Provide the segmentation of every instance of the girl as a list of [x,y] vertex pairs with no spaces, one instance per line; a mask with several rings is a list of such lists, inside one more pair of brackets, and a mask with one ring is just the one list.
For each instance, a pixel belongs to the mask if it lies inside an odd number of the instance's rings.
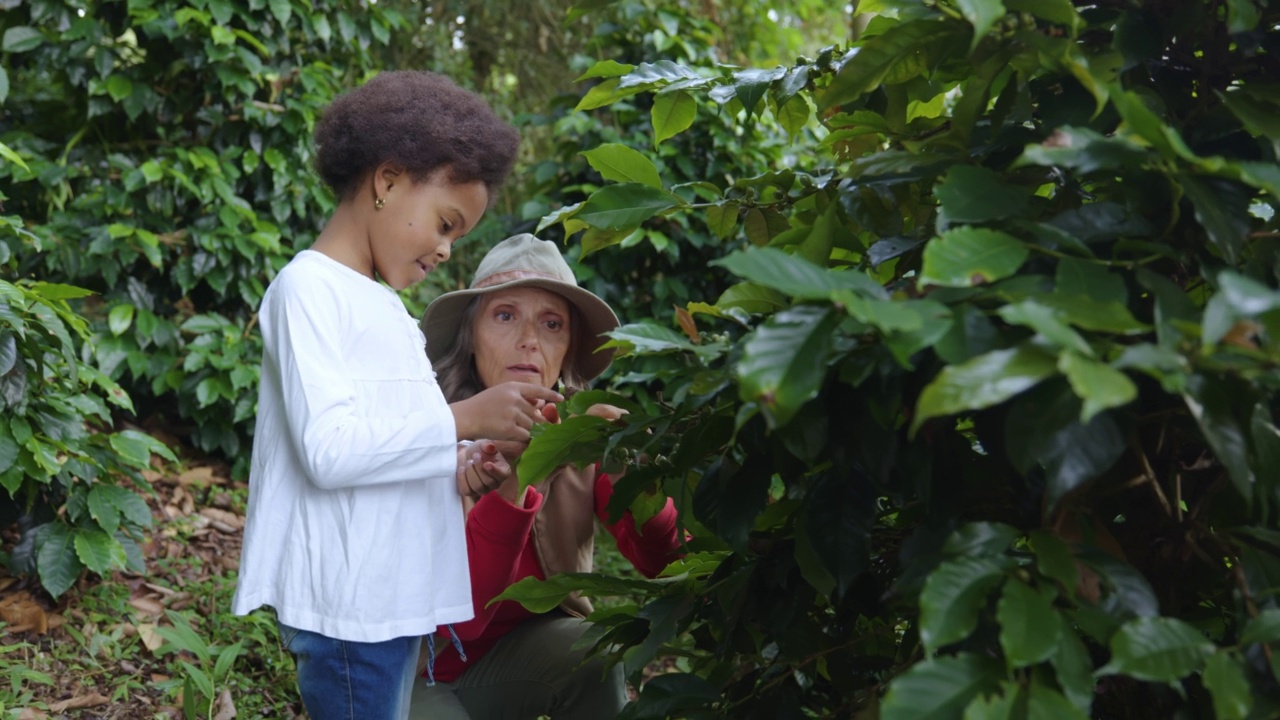
[[449,258],[451,245],[476,225],[513,164],[519,138],[478,96],[433,73],[402,71],[384,73],[331,103],[315,129],[317,171],[340,201],[311,249],[302,251],[272,280],[258,314],[264,346],[249,487],[249,503],[234,611],[244,615],[265,604],[275,608],[283,642],[296,659],[301,697],[312,720],[405,718],[421,636],[473,616],[459,488],[488,490],[509,475],[509,467],[488,441],[459,450],[460,438],[526,441],[540,402],[556,402],[560,395],[532,383],[507,383],[453,406],[447,405],[424,351],[424,338],[396,294]]

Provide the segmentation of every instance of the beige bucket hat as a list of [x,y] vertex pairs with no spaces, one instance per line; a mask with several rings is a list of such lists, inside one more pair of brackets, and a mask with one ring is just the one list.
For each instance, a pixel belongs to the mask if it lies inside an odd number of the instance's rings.
[[596,295],[578,286],[575,276],[554,243],[526,233],[513,236],[495,245],[483,258],[469,288],[443,294],[430,303],[419,325],[427,339],[427,355],[435,363],[451,350],[465,308],[473,297],[508,288],[525,286],[541,288],[559,294],[576,307],[585,327],[582,333],[575,332],[574,338],[590,338],[591,342],[573,348],[574,366],[585,381],[593,379],[603,372],[612,361],[613,349],[596,352],[609,339],[602,334],[619,327],[619,320],[611,308]]

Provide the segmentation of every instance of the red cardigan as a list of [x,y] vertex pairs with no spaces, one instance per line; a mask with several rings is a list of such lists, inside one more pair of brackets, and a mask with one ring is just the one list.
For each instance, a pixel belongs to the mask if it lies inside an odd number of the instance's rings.
[[[475,618],[454,626],[467,657],[465,664],[449,642],[437,642],[434,674],[437,681],[452,682],[496,645],[501,638],[533,614],[514,601],[504,601],[488,605],[489,601],[517,581],[530,576],[545,580],[545,573],[538,560],[532,532],[535,516],[542,507],[543,495],[530,486],[523,507],[516,507],[497,493],[490,493],[481,498],[466,517],[466,534]],[[616,540],[620,552],[646,577],[654,577],[675,558],[680,544],[677,536],[675,507],[669,497],[664,508],[638,531],[629,510],[617,523],[608,524],[606,508],[614,490],[609,476],[602,473],[595,478],[595,513]]]

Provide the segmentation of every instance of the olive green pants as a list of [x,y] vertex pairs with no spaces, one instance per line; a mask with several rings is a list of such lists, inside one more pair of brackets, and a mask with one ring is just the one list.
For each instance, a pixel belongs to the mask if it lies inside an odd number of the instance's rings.
[[556,610],[526,621],[506,636],[489,652],[452,683],[437,683],[429,688],[424,677],[415,682],[409,720],[531,720],[546,715],[555,720],[607,720],[615,717],[628,700],[621,664],[605,670],[602,658],[593,657],[583,663],[587,649],[575,649],[574,645],[590,624]]

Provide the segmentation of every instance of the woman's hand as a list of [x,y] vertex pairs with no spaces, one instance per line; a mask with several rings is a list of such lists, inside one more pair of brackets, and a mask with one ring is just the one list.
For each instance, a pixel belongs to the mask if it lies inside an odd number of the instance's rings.
[[491,441],[479,441],[466,446],[460,447],[458,455],[457,486],[459,494],[465,497],[477,498],[500,487],[507,481],[515,477],[510,464],[499,450],[497,444]]
[[[584,414],[598,417],[612,422],[620,419],[630,411],[601,402],[588,407]],[[560,422],[560,414],[557,406],[552,403],[543,403],[538,409],[544,420],[554,424]]]
[[487,438],[491,440],[529,442],[531,425],[545,420],[538,408],[546,403],[559,402],[564,398],[553,390],[535,384],[510,381],[489,388],[468,399],[452,403],[450,407],[454,415],[459,439]]

